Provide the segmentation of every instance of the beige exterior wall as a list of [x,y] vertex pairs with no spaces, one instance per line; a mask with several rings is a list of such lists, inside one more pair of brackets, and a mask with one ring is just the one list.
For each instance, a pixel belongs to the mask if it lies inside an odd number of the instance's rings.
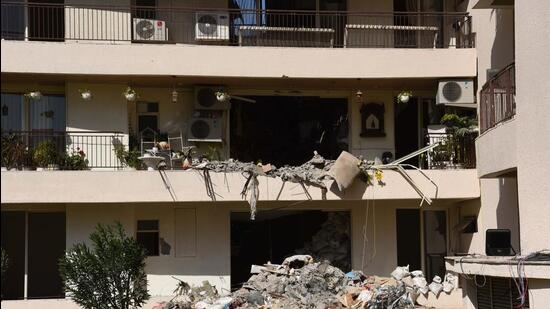
[[[476,49],[354,49],[295,48],[202,46],[180,45],[138,44],[88,44],[4,41],[1,46],[1,72],[6,73],[29,73],[62,74],[171,76],[275,78],[286,76],[293,78],[442,78],[471,77],[476,76]],[[109,57],[98,57],[98,55],[109,55]]]
[[517,141],[517,122],[514,117],[513,119],[506,121],[487,131],[476,139],[476,165],[479,177],[493,177],[517,169],[517,149],[516,145]]
[[550,143],[548,139],[550,132],[550,123],[547,116],[550,112],[550,93],[546,90],[550,89],[550,81],[547,77],[546,71],[550,66],[550,59],[547,54],[550,49],[550,41],[546,39],[548,35],[548,28],[540,25],[546,25],[550,17],[547,1],[537,0],[527,3],[517,0],[515,5],[516,33],[516,72],[517,130],[518,134],[517,138],[518,188],[520,215],[522,253],[529,253],[534,251],[549,248],[549,243],[547,239],[542,239],[539,235],[550,235],[550,225],[548,221],[550,214],[549,202],[550,198],[550,182],[548,178],[550,168],[547,163],[550,156]]
[[[247,202],[239,202],[193,203],[129,203],[107,204],[88,203],[68,204],[64,205],[66,213],[66,242],[67,248],[78,242],[89,242],[88,237],[98,223],[109,224],[120,220],[128,234],[133,235],[136,230],[135,223],[140,219],[159,219],[160,236],[170,247],[170,253],[147,259],[146,271],[148,275],[149,289],[152,296],[168,296],[172,294],[177,282],[172,275],[192,284],[200,285],[203,280],[208,280],[223,292],[230,288],[230,249],[230,212],[248,212]],[[378,200],[360,201],[315,201],[296,204],[286,210],[345,210],[351,213],[351,257],[353,269],[361,269],[366,273],[387,277],[397,265],[396,231],[395,218],[396,209],[405,208],[419,208],[416,201],[397,200],[389,201]],[[179,245],[182,239],[188,239],[191,235],[178,233],[175,227],[181,225],[175,213],[182,209],[194,209],[196,216],[185,222],[189,225],[193,224],[196,231],[194,240],[195,252],[184,256],[177,256],[181,249]],[[456,220],[452,210],[457,204],[442,201],[423,209],[430,210],[436,209],[448,211],[449,222]],[[2,210],[30,210],[39,211],[40,207],[29,205],[2,204]],[[280,207],[286,202],[259,202],[258,207],[259,211]],[[450,222],[448,228],[450,233],[452,226]],[[277,263],[282,261],[271,261]]]
[[[1,203],[70,203],[93,202],[103,203],[116,202],[172,202],[171,197],[158,173],[145,171],[82,171],[6,172],[2,171],[1,176],[2,185],[1,190]],[[314,200],[326,199],[331,200],[355,200],[371,198],[389,200],[410,199],[420,203],[420,196],[400,173],[388,170],[384,172],[383,183],[369,186],[358,180],[344,194],[332,189],[332,181],[326,181],[328,192],[324,198],[321,189],[308,186],[308,190]],[[480,196],[479,187],[475,170],[427,170],[423,172],[433,180],[434,184],[417,171],[407,171],[411,178],[426,195],[433,199],[475,199]],[[194,170],[188,171],[170,171],[166,172],[178,201],[210,201],[200,175]],[[242,201],[240,194],[246,180],[240,173],[211,173],[212,181],[221,201]],[[267,201],[276,199],[283,184],[280,179],[259,176],[260,199]],[[286,183],[279,200],[301,200],[307,197],[298,184]]]

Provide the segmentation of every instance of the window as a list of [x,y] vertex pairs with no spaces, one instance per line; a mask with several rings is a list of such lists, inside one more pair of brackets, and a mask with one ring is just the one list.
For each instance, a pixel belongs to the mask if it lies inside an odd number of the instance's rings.
[[135,10],[134,15],[136,18],[151,19],[156,19],[156,10],[155,12],[156,4],[156,0],[135,0]]
[[159,105],[158,103],[142,102],[138,102],[137,105],[138,123],[138,127],[139,133],[143,132],[146,129],[150,129],[158,133],[158,119]]
[[159,220],[137,220],[137,228],[136,239],[139,244],[145,249],[148,256],[159,256]]

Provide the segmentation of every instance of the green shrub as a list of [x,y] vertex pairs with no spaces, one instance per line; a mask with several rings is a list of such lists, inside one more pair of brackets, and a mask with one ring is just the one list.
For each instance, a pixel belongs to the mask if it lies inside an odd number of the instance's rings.
[[82,149],[78,148],[71,154],[65,156],[64,161],[64,167],[69,170],[83,170],[87,169],[88,165],[88,160],[86,159],[86,155]]
[[57,164],[59,158],[56,147],[55,142],[48,140],[40,143],[35,149],[33,153],[33,159],[35,164],[40,167],[47,167],[52,164]]
[[115,154],[122,164],[125,166],[131,167],[136,169],[140,169],[142,164],[142,162],[137,158],[142,154],[137,150],[132,150],[128,151],[126,150],[124,145],[120,144],[119,145],[115,145],[114,148]]
[[117,222],[115,225],[98,225],[95,231],[90,235],[91,247],[83,243],[79,243],[73,246],[60,261],[60,272],[65,284],[65,290],[74,301],[85,309],[119,309],[136,308],[142,306],[150,296],[147,290],[147,280],[145,270],[145,261],[146,255],[144,249],[132,238],[127,236],[121,224]]

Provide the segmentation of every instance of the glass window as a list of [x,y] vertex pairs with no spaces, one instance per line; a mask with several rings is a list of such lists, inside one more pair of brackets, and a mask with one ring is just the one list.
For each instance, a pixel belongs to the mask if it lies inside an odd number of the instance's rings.
[[145,249],[148,256],[159,256],[159,220],[137,220],[137,226],[136,239],[139,244]]

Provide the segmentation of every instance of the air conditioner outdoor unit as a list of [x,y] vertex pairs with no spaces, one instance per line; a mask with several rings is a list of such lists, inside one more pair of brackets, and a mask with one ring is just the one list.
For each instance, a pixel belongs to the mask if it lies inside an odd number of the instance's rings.
[[148,19],[134,18],[133,21],[133,28],[134,40],[139,41],[168,41],[168,31],[165,21]]
[[229,40],[229,14],[226,12],[196,12],[195,37],[196,40],[205,41],[220,41]]
[[470,107],[475,108],[476,104],[474,96],[474,84],[472,80],[452,80],[448,81],[440,81],[438,87],[436,98],[436,104],[442,104],[451,106],[466,107]]
[[201,142],[223,142],[223,127],[222,129],[223,123],[222,118],[193,118],[190,122],[188,129],[188,141]]
[[195,109],[200,110],[227,110],[229,107],[229,102],[223,101],[218,100],[216,93],[219,91],[223,91],[223,89],[219,87],[195,87]]

